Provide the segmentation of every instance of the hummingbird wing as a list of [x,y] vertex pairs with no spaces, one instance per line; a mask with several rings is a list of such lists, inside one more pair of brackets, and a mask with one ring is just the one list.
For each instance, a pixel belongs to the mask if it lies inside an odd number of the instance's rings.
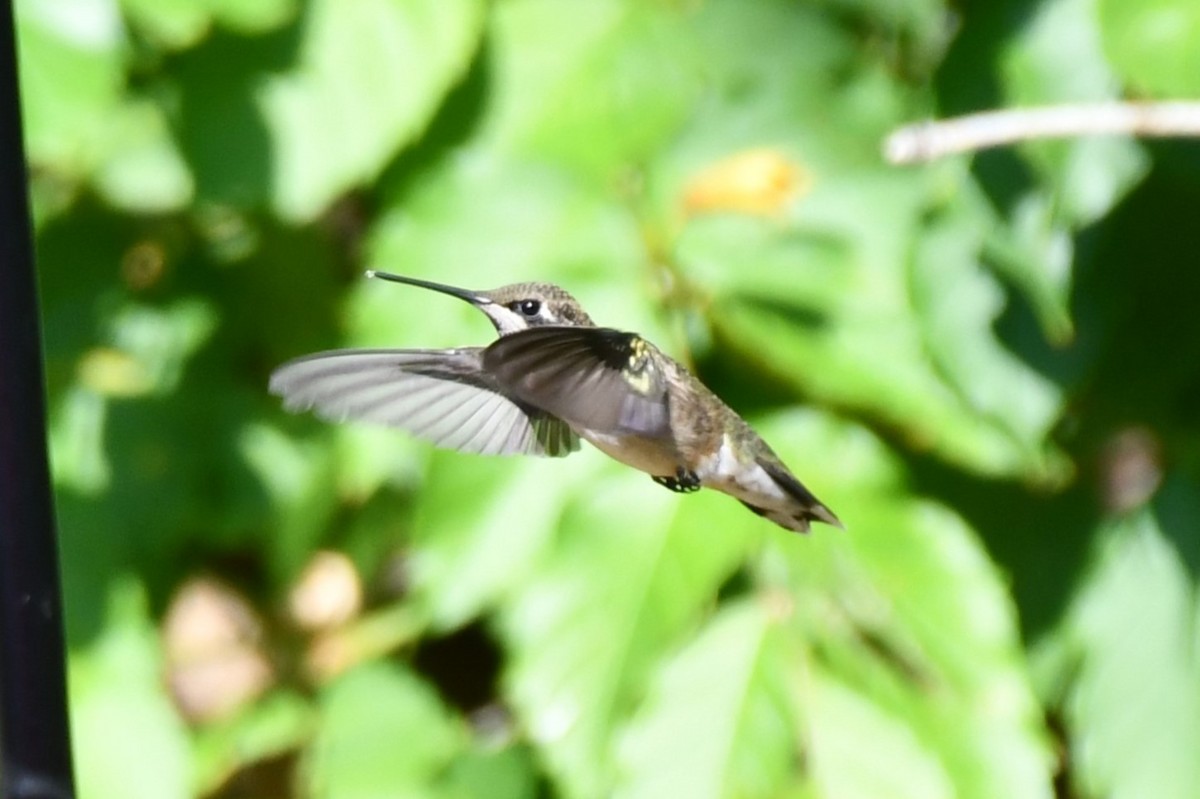
[[488,455],[522,454],[564,456],[579,448],[579,439],[563,420],[507,396],[482,368],[482,348],[463,348],[447,350],[346,350],[321,353],[291,361],[276,369],[270,377],[270,392],[283,397],[285,407],[291,411],[314,410],[317,415],[332,421],[359,420],[399,427],[442,448]]
[[532,328],[501,337],[483,351],[483,366],[512,397],[564,420],[575,428],[608,434],[667,438],[671,436],[668,384],[652,346],[638,335],[606,328],[545,326]]

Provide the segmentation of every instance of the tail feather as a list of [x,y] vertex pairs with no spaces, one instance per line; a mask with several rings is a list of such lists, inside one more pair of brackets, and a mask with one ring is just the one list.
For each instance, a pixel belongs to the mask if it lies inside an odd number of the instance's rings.
[[800,505],[801,509],[790,515],[791,525],[778,518],[784,514],[766,511],[748,505],[753,511],[768,518],[785,527],[802,532],[808,532],[810,520],[822,522],[841,529],[845,529],[844,525],[832,511],[815,497],[808,489],[777,460],[760,457],[757,462],[779,487]]
[[810,533],[809,517],[805,512],[793,513],[763,508],[752,504],[744,500],[738,500],[748,509],[758,515],[769,520],[786,529],[805,534]]

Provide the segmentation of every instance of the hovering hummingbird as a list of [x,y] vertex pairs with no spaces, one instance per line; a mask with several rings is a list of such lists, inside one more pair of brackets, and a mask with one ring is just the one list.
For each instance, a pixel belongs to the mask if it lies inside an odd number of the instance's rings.
[[361,420],[399,427],[442,448],[482,454],[523,454],[559,457],[578,450],[580,437],[616,460],[650,474],[655,482],[679,493],[709,487],[731,495],[755,513],[793,531],[808,532],[811,520],[841,527],[840,520],[801,483],[745,421],[680,364],[636,334],[596,326],[574,298],[558,286],[546,283],[519,283],[487,291],[474,291],[378,271],[367,271],[368,276],[425,288],[463,299],[484,312],[500,335],[490,346],[432,350],[374,349],[324,352],[290,361],[273,372],[269,387],[291,411],[312,410],[331,421]]

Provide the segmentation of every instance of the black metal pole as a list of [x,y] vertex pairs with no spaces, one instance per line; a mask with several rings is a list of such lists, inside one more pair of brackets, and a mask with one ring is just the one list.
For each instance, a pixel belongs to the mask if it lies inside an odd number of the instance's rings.
[[39,317],[20,112],[13,8],[11,0],[0,9],[0,788],[5,799],[67,799],[74,796],[67,713],[61,594],[46,442],[44,390]]

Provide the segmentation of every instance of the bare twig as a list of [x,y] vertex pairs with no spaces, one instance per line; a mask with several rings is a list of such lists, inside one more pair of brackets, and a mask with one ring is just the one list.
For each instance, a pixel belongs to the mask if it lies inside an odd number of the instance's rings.
[[1073,137],[1108,134],[1154,137],[1200,137],[1200,102],[1177,101],[1156,103],[1114,102],[1063,105],[984,112],[941,121],[930,121],[904,127],[892,133],[884,143],[884,156],[890,163],[903,164],[934,160],[947,155],[984,149],[1033,139]]

